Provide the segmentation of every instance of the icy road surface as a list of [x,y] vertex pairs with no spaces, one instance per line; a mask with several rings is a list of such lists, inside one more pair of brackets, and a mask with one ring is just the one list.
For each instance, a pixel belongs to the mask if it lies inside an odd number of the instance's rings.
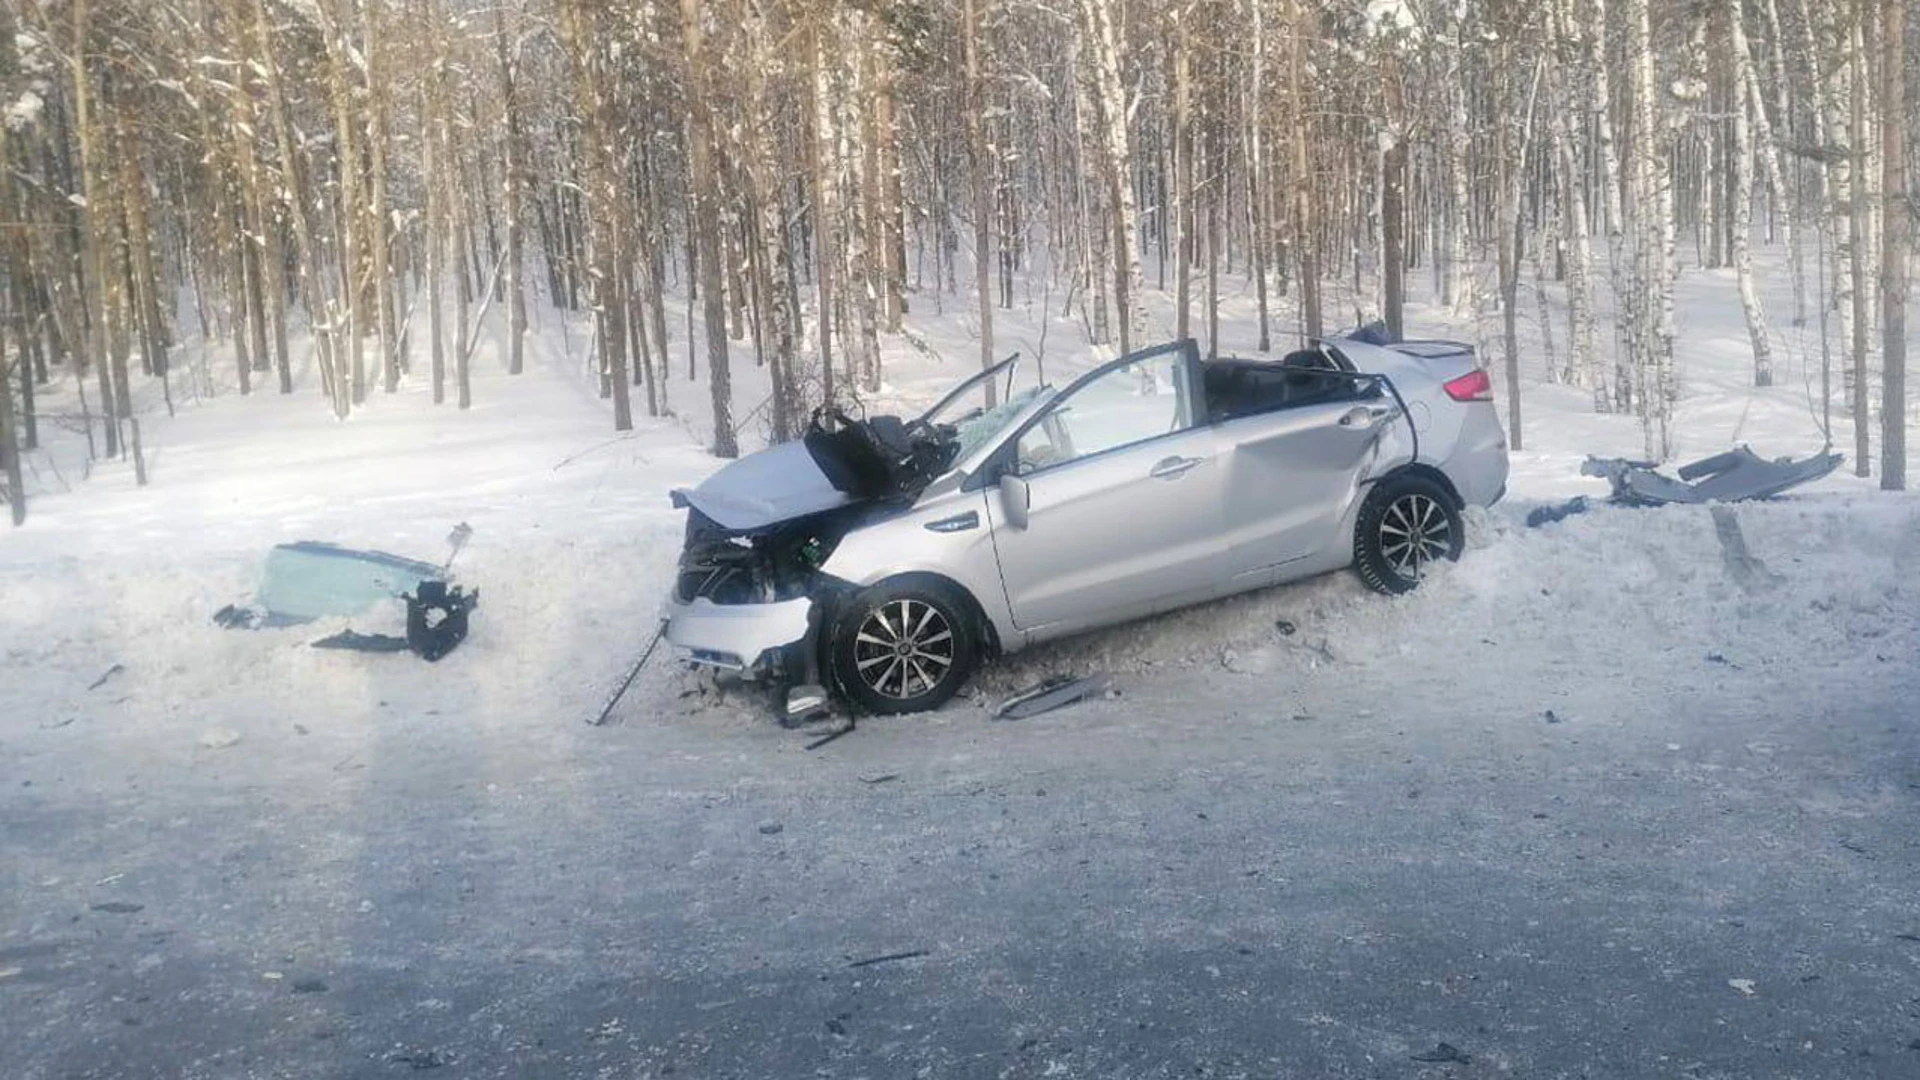
[[[666,1076],[1911,1076],[1920,1063],[1920,752],[1915,751],[1919,599],[1901,570],[1920,555],[1920,511],[1910,501],[1828,495],[1741,510],[1750,547],[1782,579],[1749,595],[1727,577],[1705,509],[1597,512],[1537,531],[1513,528],[1513,509],[1476,522],[1474,550],[1417,596],[1383,601],[1339,575],[1040,650],[984,672],[981,693],[931,717],[869,722],[816,752],[766,721],[759,700],[656,666],[608,729],[584,726],[626,654],[603,568],[627,557],[643,576],[667,555],[637,539],[565,540],[472,554],[486,597],[470,641],[442,663],[313,652],[305,630],[228,633],[189,615],[212,601],[193,562],[7,572],[8,600],[43,605],[48,633],[11,642],[0,759],[0,1034],[10,1077],[384,1077],[436,1065],[459,1077]],[[1114,670],[1124,696],[1012,724],[987,719],[990,697],[1050,670]],[[80,634],[71,605],[85,601],[106,631]]]

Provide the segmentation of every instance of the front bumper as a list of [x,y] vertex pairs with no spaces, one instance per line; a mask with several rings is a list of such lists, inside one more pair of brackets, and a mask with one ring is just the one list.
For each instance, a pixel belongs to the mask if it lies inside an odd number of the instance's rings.
[[688,602],[670,601],[666,608],[666,640],[690,662],[754,674],[775,658],[768,654],[807,638],[813,601],[802,596],[791,600],[756,604],[717,604],[701,597]]

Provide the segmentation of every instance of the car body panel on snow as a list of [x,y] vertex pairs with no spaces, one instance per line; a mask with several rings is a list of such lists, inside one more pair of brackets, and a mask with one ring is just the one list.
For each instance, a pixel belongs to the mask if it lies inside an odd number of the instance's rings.
[[1507,479],[1506,449],[1485,376],[1467,346],[1438,342],[1378,345],[1344,339],[1321,342],[1279,360],[1201,360],[1190,340],[1142,350],[1097,368],[1060,390],[1044,386],[971,407],[968,398],[1013,378],[1013,359],[975,376],[922,417],[909,421],[819,413],[805,438],[739,460],[675,501],[690,508],[687,548],[669,611],[668,639],[692,660],[790,680],[829,682],[864,706],[887,712],[934,706],[951,694],[978,656],[1350,565],[1383,592],[1412,588],[1426,562],[1461,552],[1460,508],[1497,501]]

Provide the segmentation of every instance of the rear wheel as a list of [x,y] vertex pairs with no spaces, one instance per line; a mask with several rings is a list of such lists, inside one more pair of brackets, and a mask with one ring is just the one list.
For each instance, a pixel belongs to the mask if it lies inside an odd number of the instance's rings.
[[1355,568],[1364,584],[1376,591],[1389,594],[1405,593],[1416,587],[1430,564],[1440,559],[1457,560],[1464,548],[1464,525],[1453,497],[1436,483],[1418,476],[1406,475],[1386,480],[1375,486],[1363,504],[1357,519],[1355,541]]
[[850,700],[872,714],[903,714],[934,709],[951,699],[970,674],[978,659],[978,634],[968,606],[947,587],[931,582],[884,583],[857,594],[837,619],[830,647],[831,664],[837,684]]

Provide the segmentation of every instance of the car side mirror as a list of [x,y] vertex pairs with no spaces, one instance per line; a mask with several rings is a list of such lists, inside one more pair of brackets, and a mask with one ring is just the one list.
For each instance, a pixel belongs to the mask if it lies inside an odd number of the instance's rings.
[[1030,487],[1023,478],[1010,472],[1005,472],[999,477],[999,489],[1006,518],[1014,527],[1024,529],[1028,526],[1030,501]]

